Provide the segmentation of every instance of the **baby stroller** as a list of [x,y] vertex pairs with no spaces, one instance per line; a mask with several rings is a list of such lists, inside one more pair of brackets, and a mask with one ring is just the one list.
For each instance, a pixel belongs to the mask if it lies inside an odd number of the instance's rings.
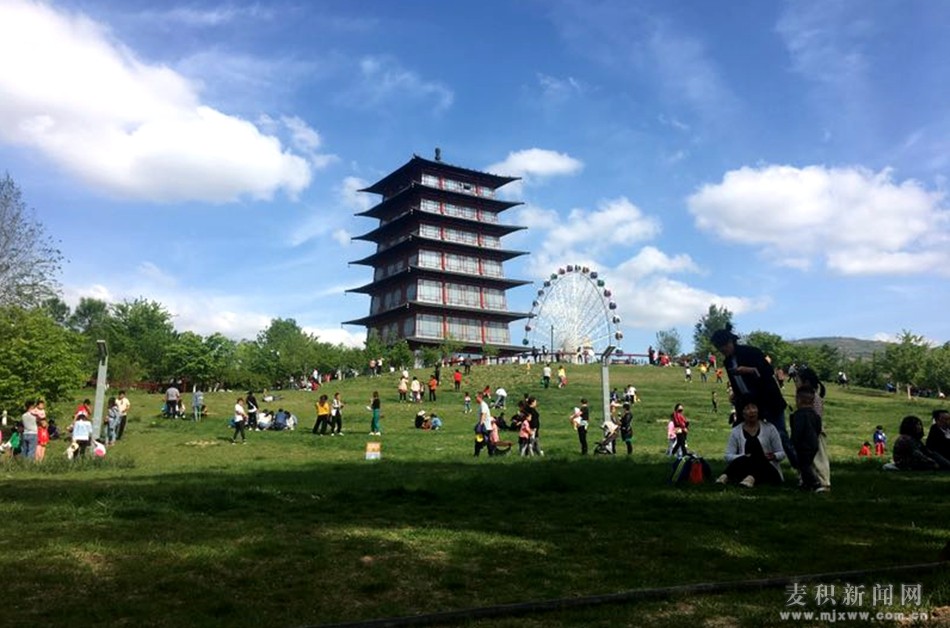
[[610,419],[603,426],[604,432],[604,436],[603,440],[597,443],[594,450],[594,454],[613,455],[616,453],[616,441],[620,433],[619,426]]

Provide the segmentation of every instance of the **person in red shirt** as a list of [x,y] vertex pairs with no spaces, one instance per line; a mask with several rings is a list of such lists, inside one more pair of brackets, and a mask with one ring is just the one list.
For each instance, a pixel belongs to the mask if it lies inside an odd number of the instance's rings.
[[462,374],[459,369],[455,369],[453,376],[454,388],[455,392],[459,392],[461,387],[462,379]]
[[861,457],[871,457],[871,448],[870,443],[865,441],[859,451],[858,456]]
[[37,445],[34,459],[38,462],[43,460],[45,456],[45,452],[50,439],[47,418],[39,419],[37,430]]
[[676,404],[672,415],[675,437],[675,443],[670,455],[677,455],[681,457],[688,454],[686,443],[689,425],[689,422],[684,413],[684,408],[682,404]]
[[438,380],[435,375],[432,375],[428,383],[429,401],[434,402],[436,401],[436,392],[438,385]]

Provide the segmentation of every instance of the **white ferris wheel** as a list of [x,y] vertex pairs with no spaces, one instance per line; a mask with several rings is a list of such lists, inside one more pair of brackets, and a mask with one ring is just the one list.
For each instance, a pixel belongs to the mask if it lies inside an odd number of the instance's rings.
[[566,265],[550,275],[538,291],[525,327],[525,338],[521,343],[530,350],[540,350],[580,358],[588,358],[598,356],[609,347],[618,346],[623,337],[619,327],[621,320],[611,291],[597,273],[584,266]]

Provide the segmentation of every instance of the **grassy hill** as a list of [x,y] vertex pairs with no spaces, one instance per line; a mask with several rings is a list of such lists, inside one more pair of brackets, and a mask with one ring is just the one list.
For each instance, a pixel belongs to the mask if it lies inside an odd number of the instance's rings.
[[[211,417],[199,423],[160,418],[160,397],[136,392],[127,436],[102,459],[67,463],[64,442],[53,443],[42,466],[0,461],[0,514],[11,532],[0,539],[0,579],[4,581],[5,625],[226,626],[301,626],[428,613],[488,605],[605,594],[637,588],[752,579],[929,562],[947,541],[949,475],[883,473],[880,460],[860,460],[855,453],[879,422],[893,438],[903,414],[929,415],[929,404],[875,391],[832,388],[826,401],[826,423],[832,460],[833,492],[816,495],[799,493],[787,465],[785,487],[669,486],[665,423],[675,403],[683,403],[691,421],[690,448],[705,454],[719,474],[728,433],[725,387],[684,381],[681,369],[640,366],[611,367],[614,386],[636,385],[643,402],[635,406],[635,455],[582,457],[567,415],[582,395],[594,401],[593,417],[598,415],[599,368],[568,367],[569,387],[541,390],[538,371],[515,366],[476,367],[462,390],[504,385],[513,400],[528,392],[539,397],[543,458],[472,457],[474,415],[463,415],[460,393],[441,391],[437,402],[420,406],[443,417],[446,427],[437,433],[414,430],[412,420],[419,406],[397,403],[395,376],[348,380],[323,387],[329,395],[339,389],[345,402],[344,437],[312,436],[314,394],[296,390],[263,407],[290,409],[302,419],[301,429],[291,433],[251,432],[246,445],[230,445],[227,423],[237,392],[207,393]],[[466,625],[528,628],[579,626],[777,625],[788,598],[781,587],[535,614],[520,618],[472,621]],[[922,583],[922,605],[878,607],[863,610],[928,611],[950,604],[950,589],[945,572],[848,579],[851,584]],[[382,396],[382,437],[370,437],[366,405],[374,389]],[[365,461],[367,442],[382,442],[382,461]],[[712,412],[712,391],[719,393],[720,412]]]
[[846,337],[817,337],[815,338],[808,338],[789,341],[793,344],[810,345],[818,346],[827,345],[837,349],[843,357],[853,359],[858,359],[869,358],[875,353],[882,353],[886,350],[888,343],[881,341],[870,340]]

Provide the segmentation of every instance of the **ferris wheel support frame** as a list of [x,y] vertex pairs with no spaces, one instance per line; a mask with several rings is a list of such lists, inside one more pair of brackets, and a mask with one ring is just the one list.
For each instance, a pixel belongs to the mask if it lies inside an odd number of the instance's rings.
[[611,357],[616,349],[614,345],[609,345],[600,356],[601,370],[602,399],[605,424],[610,416],[610,380],[609,369]]

